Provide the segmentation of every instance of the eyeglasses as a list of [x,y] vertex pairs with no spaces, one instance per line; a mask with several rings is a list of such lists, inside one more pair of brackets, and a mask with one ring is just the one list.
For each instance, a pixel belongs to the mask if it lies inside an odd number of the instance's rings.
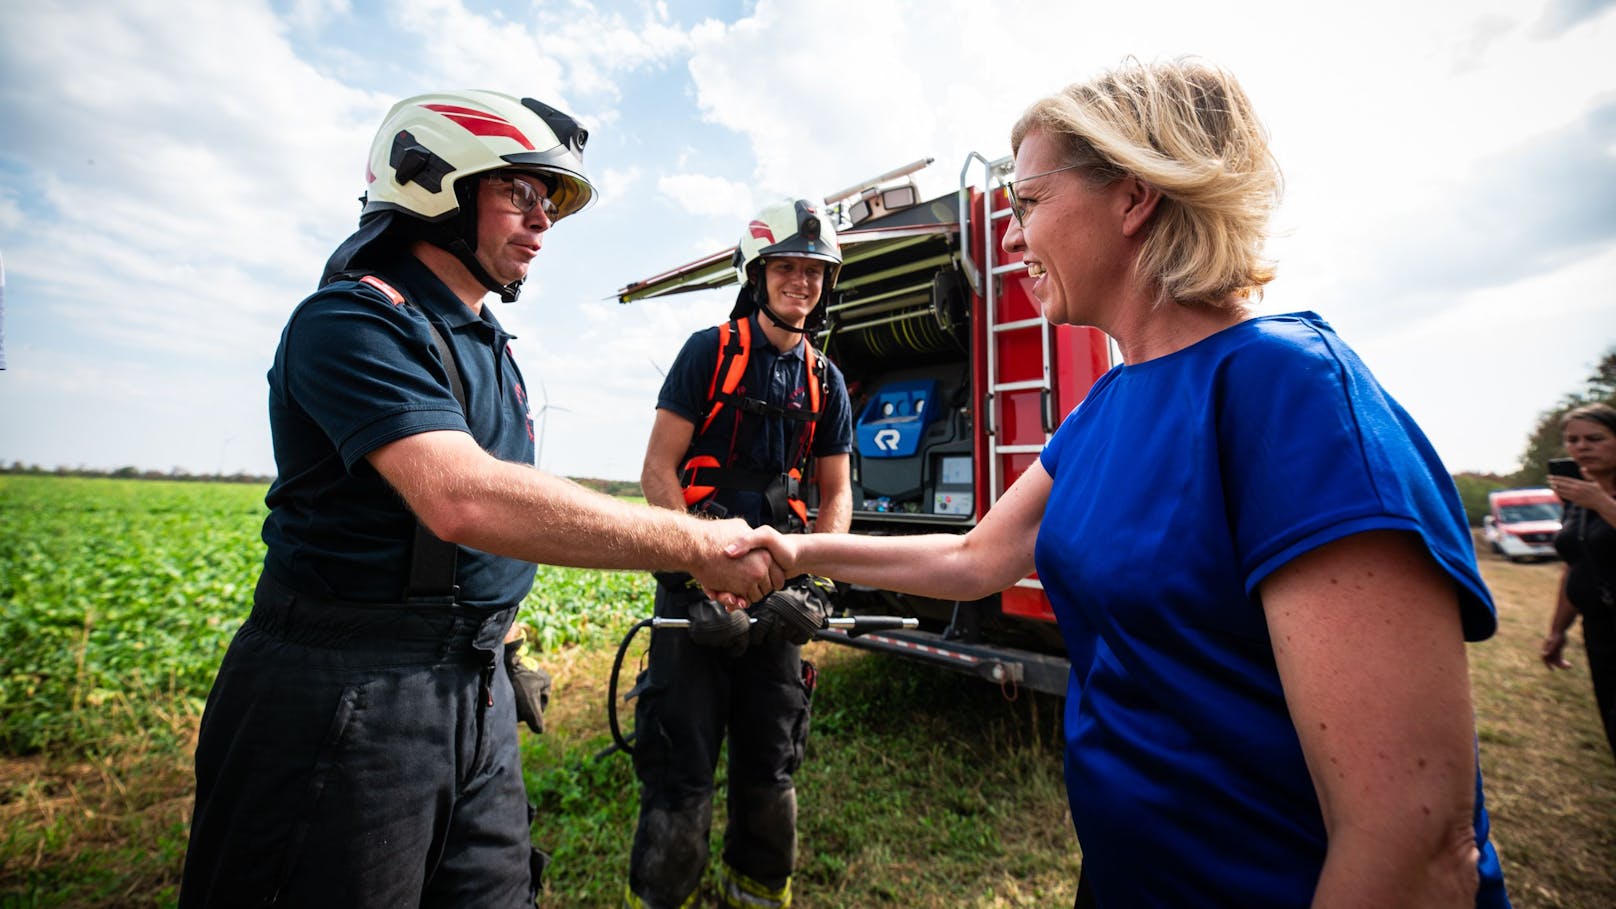
[[547,194],[543,196],[530,180],[509,174],[492,174],[489,179],[509,186],[509,200],[518,211],[524,214],[530,213],[536,208],[540,208],[549,219],[553,220],[559,215],[559,210]]
[[1079,163],[1070,165],[1028,176],[1015,181],[1005,181],[1005,186],[1010,203],[1010,209],[1018,224],[1023,227],[1027,206],[1017,194],[1015,188],[1016,184],[1020,184],[1038,178],[1082,167],[1089,165]]

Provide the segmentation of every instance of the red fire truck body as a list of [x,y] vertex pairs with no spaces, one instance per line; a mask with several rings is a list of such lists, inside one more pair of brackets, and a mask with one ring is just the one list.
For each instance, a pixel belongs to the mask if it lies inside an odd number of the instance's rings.
[[[958,192],[922,202],[909,175],[931,161],[920,161],[825,199],[836,218],[844,262],[817,345],[842,369],[850,391],[854,421],[852,532],[871,534],[967,532],[1036,458],[1052,433],[1114,360],[1108,337],[1094,329],[1051,325],[1042,318],[1019,255],[1009,262],[999,246],[1011,218],[1004,183],[1013,162],[972,154],[962,169]],[[821,631],[820,638],[940,665],[999,683],[1064,695],[1070,670],[1049,602],[1035,574],[996,594],[975,601],[945,601],[843,584],[836,605],[845,614],[897,614],[919,618],[918,630],[849,635],[837,630]],[[623,303],[735,284],[731,248],[621,289]]]

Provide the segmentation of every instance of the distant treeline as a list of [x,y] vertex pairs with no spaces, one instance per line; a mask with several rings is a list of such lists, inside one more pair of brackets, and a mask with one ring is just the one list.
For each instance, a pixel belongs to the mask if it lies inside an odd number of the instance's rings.
[[[113,470],[58,466],[53,468],[46,468],[36,464],[25,464],[15,461],[8,465],[0,465],[0,475],[8,474],[23,475],[177,481],[184,482],[218,482],[267,485],[274,480],[274,476],[250,474],[241,472],[230,474],[194,474],[182,468],[175,468],[167,472],[126,466]],[[614,480],[591,478],[570,478],[581,485],[613,496],[642,496],[639,481]]]

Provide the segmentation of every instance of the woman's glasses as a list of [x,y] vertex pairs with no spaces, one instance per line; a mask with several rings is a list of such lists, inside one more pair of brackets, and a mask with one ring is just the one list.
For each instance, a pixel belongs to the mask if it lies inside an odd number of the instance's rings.
[[1030,180],[1086,166],[1086,164],[1073,164],[1025,177],[1014,181],[1005,181],[1005,186],[1009,200],[1011,212],[1020,226],[1025,227],[1024,220],[1027,209],[1026,205],[1016,192],[1016,185]]

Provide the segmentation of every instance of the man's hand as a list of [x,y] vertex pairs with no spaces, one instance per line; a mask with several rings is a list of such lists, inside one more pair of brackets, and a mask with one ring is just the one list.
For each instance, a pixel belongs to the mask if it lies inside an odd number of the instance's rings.
[[[749,546],[733,555],[729,554],[735,540],[750,539],[757,533],[739,518],[723,521],[704,522],[707,542],[697,564],[691,567],[691,573],[713,599],[717,600],[730,609],[743,609],[748,604],[761,599],[784,583],[786,575],[767,550]],[[770,535],[775,533],[765,528]]]
[[787,577],[800,573],[795,566],[798,556],[797,543],[806,535],[783,535],[767,526],[750,529],[746,534],[730,542],[724,552],[732,558],[743,558],[761,551],[768,551],[775,563]]

